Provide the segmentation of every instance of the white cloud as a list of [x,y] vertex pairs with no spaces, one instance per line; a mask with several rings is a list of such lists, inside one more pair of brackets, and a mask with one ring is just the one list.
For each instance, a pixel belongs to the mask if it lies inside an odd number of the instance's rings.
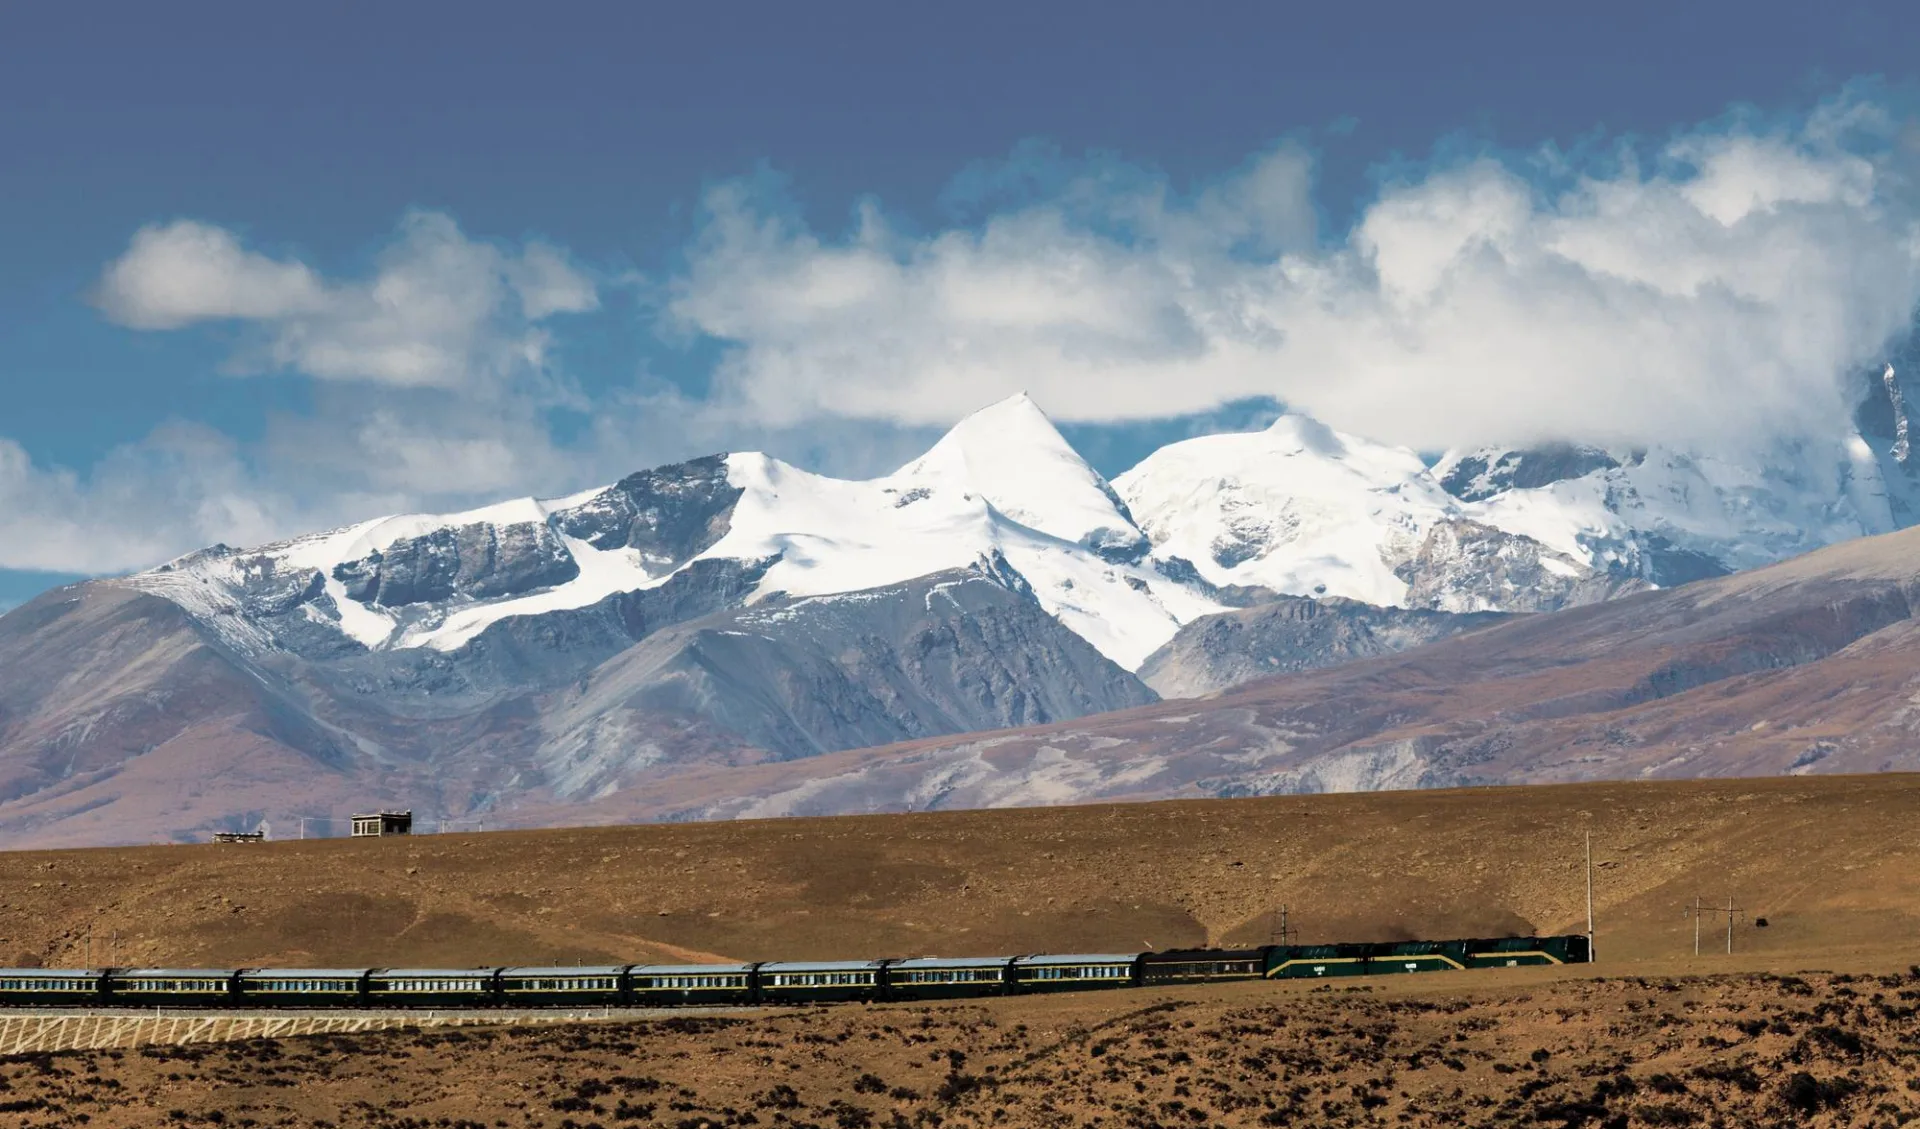
[[116,321],[133,328],[154,330],[178,328],[197,321],[217,319],[278,319],[319,309],[326,299],[319,277],[301,263],[279,261],[244,249],[235,235],[223,229],[189,220],[181,220],[165,225],[152,225],[138,230],[125,253],[106,268],[96,290],[96,304]]
[[506,261],[506,273],[520,300],[524,317],[537,322],[556,313],[580,313],[593,311],[600,306],[595,284],[571,265],[564,251],[542,242],[530,242],[517,260]]
[[108,317],[136,329],[175,329],[201,321],[230,320],[255,324],[262,334],[235,362],[237,372],[294,371],[323,380],[365,382],[398,387],[462,388],[545,376],[547,336],[539,324],[557,313],[578,313],[598,308],[596,284],[555,247],[535,241],[518,250],[467,238],[450,217],[427,211],[405,216],[394,240],[379,257],[372,278],[329,282],[302,263],[275,260],[243,248],[235,234],[188,219],[140,230],[122,256],[105,268],[95,298]]
[[1049,195],[964,228],[909,236],[871,206],[843,239],[823,238],[747,183],[723,185],[706,198],[703,232],[666,308],[673,328],[718,339],[728,347],[715,381],[726,406],[743,418],[783,423],[838,416],[937,425],[1020,389],[1066,420],[1117,421],[1200,411],[1237,398],[1272,395],[1346,430],[1423,448],[1561,438],[1607,443],[1728,443],[1761,434],[1843,428],[1859,370],[1908,327],[1920,292],[1920,203],[1890,114],[1842,97],[1787,127],[1703,126],[1640,158],[1624,145],[1604,169],[1572,170],[1554,153],[1451,164],[1382,190],[1343,237],[1313,241],[1306,156],[1286,145],[1204,192],[1183,198],[1145,175],[1106,176],[1098,165]]
[[707,399],[658,382],[565,401],[591,413],[561,440],[545,414],[564,391],[547,358],[562,315],[597,309],[600,286],[558,246],[471,239],[443,214],[408,215],[362,277],[328,277],[300,261],[262,254],[223,228],[186,220],[142,229],[102,275],[94,300],[115,322],[150,331],[221,321],[244,326],[235,368],[313,376],[313,414],[271,419],[262,439],[242,445],[192,425],[167,425],[80,471],[35,463],[21,446],[0,438],[0,567],[98,573],[145,566],[214,541],[243,545],[392,512],[449,510],[526,492],[560,494],[665,461],[720,449],[766,448],[836,474],[883,473],[920,451],[938,428],[992,400],[1025,389],[1063,421],[1147,421],[1271,395],[1349,431],[1422,448],[1555,438],[1700,446],[1845,428],[1849,377],[1909,322],[1920,289],[1913,146],[1884,110],[1843,98],[1786,127],[1712,125],[1582,172],[1553,154],[1449,163],[1383,188],[1340,234],[1319,230],[1306,151],[1284,144],[1201,191],[1178,192],[1161,177],[1096,162],[965,227],[918,233],[866,204],[846,233],[825,237],[745,181],[713,189],[684,273],[664,281],[662,331],[718,339],[726,349]]
[[37,466],[17,442],[0,438],[0,567],[52,571],[107,572],[157,563],[190,548],[222,540],[241,542],[277,531],[272,512],[282,508],[282,500],[263,495],[258,482],[247,471],[232,441],[206,428],[173,423],[157,430],[144,441],[114,450],[84,477],[64,468]]

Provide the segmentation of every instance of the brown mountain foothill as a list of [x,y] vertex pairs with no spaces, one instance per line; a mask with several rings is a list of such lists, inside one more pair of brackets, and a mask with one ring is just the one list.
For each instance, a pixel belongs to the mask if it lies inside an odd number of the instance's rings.
[[1911,945],[1920,928],[1912,881],[1920,855],[1920,775],[1881,774],[1444,790],[328,840],[0,853],[0,951],[54,966],[92,963],[233,967],[597,963],[1105,951],[1267,942],[1283,905],[1295,940],[1319,942],[1576,932],[1585,930],[1584,844],[1592,832],[1599,954],[1612,967],[1690,955],[1692,928],[1683,907],[1737,901],[1736,952],[1819,961],[1831,953]]
[[1254,680],[1204,698],[1177,700],[1043,727],[932,739],[793,762],[684,773],[639,796],[613,797],[585,805],[598,818],[827,814],[861,805],[877,811],[933,802],[946,807],[1636,779],[1912,771],[1920,768],[1920,627],[1920,528],[1835,545],[1773,566],[1545,614],[1525,615],[1406,650],[1314,670]]

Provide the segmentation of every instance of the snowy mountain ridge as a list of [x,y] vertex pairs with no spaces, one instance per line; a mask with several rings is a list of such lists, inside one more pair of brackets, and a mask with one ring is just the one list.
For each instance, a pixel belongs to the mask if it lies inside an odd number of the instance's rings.
[[771,596],[814,597],[872,589],[958,568],[974,567],[1028,593],[1050,614],[1122,666],[1132,669],[1187,621],[1224,607],[1190,585],[1167,579],[1146,560],[1148,544],[1111,489],[1070,447],[1030,399],[1017,395],[963,420],[924,456],[885,478],[853,482],[817,475],[758,452],[727,454],[641,473],[612,486],[552,501],[522,499],[452,515],[401,515],[245,551],[216,546],[123,581],[168,598],[221,628],[229,641],[251,652],[274,645],[244,608],[299,606],[307,623],[325,627],[370,650],[423,647],[454,652],[500,621],[588,607],[614,595],[658,588],[700,561],[765,562],[748,603]]
[[1744,457],[1656,448],[1618,452],[1569,445],[1449,451],[1431,465],[1414,453],[1332,430],[1306,417],[1286,415],[1264,432],[1207,436],[1163,447],[1114,482],[1160,559],[1186,561],[1210,585],[1261,588],[1284,594],[1345,598],[1379,606],[1461,612],[1544,610],[1764,565],[1842,540],[1900,529],[1913,522],[1920,485],[1907,459],[1906,420],[1899,385],[1890,366],[1871,380],[1857,430],[1820,442],[1784,439]]
[[1829,444],[1778,442],[1757,461],[1664,450],[1612,452],[1569,446],[1448,452],[1436,462],[1287,413],[1262,432],[1210,435],[1167,445],[1109,484],[1076,453],[1031,398],[1016,395],[964,419],[924,455],[886,477],[855,482],[818,475],[756,451],[718,455],[641,472],[610,486],[553,500],[518,499],[454,515],[396,515],[245,551],[216,546],[119,582],[176,602],[245,653],[465,649],[495,625],[594,607],[614,598],[687,584],[718,569],[734,571],[743,604],[861,592],[964,568],[1018,592],[1125,670],[1135,670],[1187,622],[1279,594],[1459,613],[1548,610],[1767,563],[1835,541],[1905,526],[1920,494],[1904,458],[1905,410],[1892,369],[1874,377],[1881,413]]

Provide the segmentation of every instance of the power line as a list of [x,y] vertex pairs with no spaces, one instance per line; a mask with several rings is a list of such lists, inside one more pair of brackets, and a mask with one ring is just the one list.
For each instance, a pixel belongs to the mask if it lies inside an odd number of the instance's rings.
[[1730,893],[1725,907],[1706,907],[1701,897],[1697,895],[1692,905],[1683,909],[1683,917],[1692,917],[1694,925],[1694,956],[1701,956],[1701,921],[1708,916],[1716,918],[1725,913],[1725,953],[1730,956],[1733,951],[1733,933],[1739,909]]
[[1282,945],[1288,944],[1289,938],[1298,932],[1291,928],[1289,921],[1289,906],[1283,903],[1275,912],[1270,934],[1270,943]]

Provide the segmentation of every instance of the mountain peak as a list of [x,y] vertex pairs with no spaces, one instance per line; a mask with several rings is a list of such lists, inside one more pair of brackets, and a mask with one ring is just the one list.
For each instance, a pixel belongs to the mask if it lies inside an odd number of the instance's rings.
[[956,424],[928,453],[901,469],[894,478],[957,485],[978,495],[1006,517],[1046,535],[1108,551],[1122,546],[1122,554],[1145,550],[1146,543],[1110,486],[1068,443],[1050,419],[1026,392],[1020,392],[971,413]]
[[1348,451],[1348,438],[1315,418],[1294,412],[1287,412],[1275,420],[1265,431],[1275,443],[1330,458],[1340,458]]
[[1052,421],[1027,392],[1022,391],[978,409],[964,417],[951,428],[942,443],[960,436],[972,441],[987,439],[1000,445],[1036,440],[1063,447],[1067,445]]

